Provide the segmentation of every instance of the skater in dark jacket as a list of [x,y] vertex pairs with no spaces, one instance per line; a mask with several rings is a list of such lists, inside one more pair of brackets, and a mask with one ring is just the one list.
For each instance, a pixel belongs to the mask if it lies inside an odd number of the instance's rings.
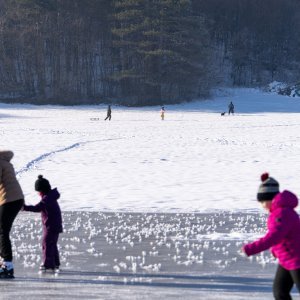
[[106,116],[105,120],[109,119],[110,122],[111,118],[111,105],[108,105],[107,114],[107,118]]
[[232,100],[228,106],[228,112],[229,116],[231,113],[234,114],[234,103],[233,105]]
[[24,196],[21,188],[19,183],[18,183],[13,165],[10,162],[14,155],[12,151],[0,151],[0,257],[4,260],[0,264],[0,278],[14,278],[14,271],[12,249],[10,238],[10,232],[14,221],[17,215],[21,209],[23,205],[24,201]]
[[59,269],[60,264],[59,253],[57,245],[59,235],[62,231],[62,219],[60,207],[57,201],[60,197],[60,195],[56,188],[52,189],[48,180],[39,175],[35,183],[35,190],[38,191],[41,197],[41,201],[35,206],[24,205],[24,211],[41,212],[42,221],[43,227],[43,237],[42,241],[43,257],[43,261],[40,267],[40,271],[45,271],[49,269],[54,271]]
[[264,173],[261,177],[262,182],[258,190],[257,199],[269,213],[267,224],[268,230],[265,236],[251,243],[244,246],[243,249],[247,256],[253,255],[269,249],[279,262],[273,285],[273,293],[276,300],[291,299],[290,292],[294,284],[300,293],[300,219],[295,209],[298,204],[298,199],[294,194],[286,190],[279,192],[279,184],[274,178],[269,177],[268,173]]

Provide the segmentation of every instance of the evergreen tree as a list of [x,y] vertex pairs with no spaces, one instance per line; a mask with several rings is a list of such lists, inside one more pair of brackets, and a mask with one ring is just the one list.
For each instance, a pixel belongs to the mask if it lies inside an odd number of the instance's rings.
[[201,18],[192,14],[190,0],[149,0],[145,1],[135,0],[114,1],[116,11],[114,15],[115,26],[112,31],[114,38],[113,44],[118,64],[113,79],[120,83],[121,95],[130,99],[133,105],[155,104],[176,102],[193,98],[199,91],[199,78],[206,75],[204,68],[205,62],[207,62],[208,54],[206,50],[208,38]]

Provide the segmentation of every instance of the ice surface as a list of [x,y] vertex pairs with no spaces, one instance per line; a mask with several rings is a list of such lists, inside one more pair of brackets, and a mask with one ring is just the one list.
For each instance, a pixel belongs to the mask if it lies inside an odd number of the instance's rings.
[[247,299],[247,294],[251,292],[251,299],[271,299],[272,276],[276,267],[275,261],[268,252],[261,254],[252,259],[247,258],[238,251],[245,240],[236,238],[236,234],[247,232],[254,236],[261,234],[265,221],[265,215],[232,213],[198,214],[125,213],[65,212],[63,216],[65,227],[59,242],[62,263],[59,275],[47,274],[42,276],[38,275],[38,267],[41,262],[40,229],[40,220],[39,216],[21,212],[18,217],[13,228],[12,239],[14,249],[16,278],[12,280],[0,281],[1,294],[8,298],[21,299],[25,293],[28,299],[48,299],[53,298],[84,299],[142,299],[159,299],[163,297],[170,299]]

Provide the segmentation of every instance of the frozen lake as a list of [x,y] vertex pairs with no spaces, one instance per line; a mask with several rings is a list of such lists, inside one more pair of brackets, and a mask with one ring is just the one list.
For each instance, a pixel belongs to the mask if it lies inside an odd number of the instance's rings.
[[[300,155],[300,100],[266,93],[251,89],[224,90],[209,100],[166,107],[165,121],[160,120],[160,107],[134,108],[112,107],[112,120],[105,122],[106,106],[65,107],[0,104],[0,148],[14,150],[13,162],[18,178],[24,191],[27,205],[40,201],[33,187],[38,174],[43,174],[61,193],[60,205],[64,213],[65,232],[61,237],[62,273],[57,277],[39,277],[36,271],[40,262],[40,216],[24,212],[20,214],[13,230],[16,270],[16,280],[0,282],[2,299],[22,299],[25,294],[28,299],[70,298],[105,299],[140,299],[141,293],[145,299],[172,299],[185,297],[189,299],[247,299],[251,292],[251,299],[271,299],[272,280],[276,264],[267,252],[249,259],[239,254],[241,244],[265,234],[265,216],[255,198],[261,173],[267,171],[280,182],[280,189],[289,189],[299,196]],[[231,100],[235,104],[235,116],[220,116]]]
[[54,297],[58,299],[117,299],[142,299],[159,299],[163,297],[167,299],[244,299],[251,293],[251,299],[272,299],[271,293],[272,279],[276,264],[268,252],[250,259],[239,254],[239,249],[244,241],[241,237],[246,233],[261,234],[265,221],[265,215],[232,213],[200,214],[107,213],[87,212],[64,212],[63,217],[66,231],[60,237],[60,248],[62,265],[60,274],[56,276],[51,274],[39,275],[37,270],[40,263],[41,246],[40,241],[41,233],[39,216],[23,212],[19,216],[13,229],[12,238],[15,251],[15,279],[0,281],[1,293],[7,298],[22,299],[25,294],[28,299],[49,299]]
[[[165,121],[160,120],[159,107],[133,109],[113,107],[112,121],[104,121],[106,107],[101,106],[75,107],[12,105],[0,105],[0,147],[13,150],[15,154],[13,161],[17,174],[26,196],[27,203],[35,203],[38,199],[32,185],[39,174],[43,174],[62,194],[60,203],[63,210],[77,210],[153,212],[213,212],[217,210],[242,211],[260,211],[255,199],[261,173],[267,171],[280,182],[281,186],[299,194],[300,159],[299,155],[300,143],[300,100],[271,94],[265,94],[256,90],[234,90],[226,96],[217,96],[211,100],[167,107]],[[226,110],[229,100],[233,100],[236,107],[236,115],[220,117],[220,111]],[[91,121],[90,118],[99,118],[99,121]]]

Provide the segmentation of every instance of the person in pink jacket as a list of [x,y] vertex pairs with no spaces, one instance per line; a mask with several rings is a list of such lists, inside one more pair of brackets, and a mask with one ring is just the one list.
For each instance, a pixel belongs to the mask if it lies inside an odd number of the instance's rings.
[[265,236],[253,242],[243,246],[243,250],[248,257],[261,252],[270,249],[273,255],[277,258],[279,263],[277,269],[273,284],[273,293],[276,300],[282,300],[291,299],[290,292],[295,283],[300,294],[300,221],[299,216],[295,210],[298,204],[298,200],[296,195],[286,190],[279,192],[279,183],[267,173],[263,173],[261,177],[262,182],[258,189],[257,199],[269,213],[267,224],[268,230]]

